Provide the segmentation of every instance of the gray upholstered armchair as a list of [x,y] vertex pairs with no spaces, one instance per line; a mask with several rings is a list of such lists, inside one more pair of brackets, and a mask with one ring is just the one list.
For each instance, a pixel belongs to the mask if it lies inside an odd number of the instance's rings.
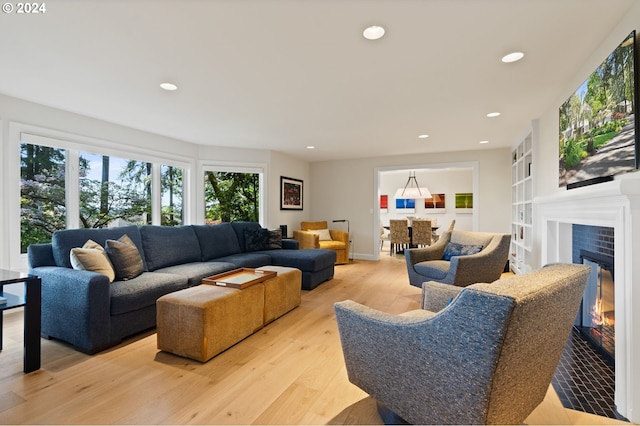
[[425,281],[434,281],[463,287],[476,282],[491,282],[499,279],[507,263],[510,241],[510,234],[462,231],[445,231],[435,244],[425,248],[405,250],[405,256],[410,284],[420,288]]
[[380,414],[394,413],[396,421],[403,420],[415,424],[521,424],[544,398],[566,343],[580,303],[590,268],[584,265],[556,264],[528,274],[511,276],[490,284],[480,283],[463,288],[429,281],[423,285],[423,309],[395,315],[380,312],[351,301],[336,302],[335,310],[349,380],[377,400]]

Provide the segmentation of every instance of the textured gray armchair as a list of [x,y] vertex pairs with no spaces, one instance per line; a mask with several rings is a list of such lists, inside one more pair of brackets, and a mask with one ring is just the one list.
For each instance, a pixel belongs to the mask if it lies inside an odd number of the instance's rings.
[[584,265],[555,264],[528,274],[511,276],[490,284],[480,283],[463,288],[429,281],[423,285],[423,309],[412,311],[399,315],[386,314],[348,300],[334,305],[349,380],[376,399],[380,407],[386,407],[402,419],[414,424],[521,424],[544,398],[566,343],[580,303],[590,268]]
[[499,279],[507,263],[510,241],[510,234],[463,231],[445,231],[437,242],[429,247],[405,250],[405,256],[410,284],[420,288],[425,281],[434,281],[463,287],[476,282],[491,282]]

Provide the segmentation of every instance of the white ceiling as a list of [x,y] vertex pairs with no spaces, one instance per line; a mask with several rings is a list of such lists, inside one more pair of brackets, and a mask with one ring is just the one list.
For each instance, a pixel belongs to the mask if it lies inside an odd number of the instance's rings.
[[[49,0],[46,13],[39,15],[0,15],[0,93],[199,144],[277,150],[310,161],[459,150],[487,149],[510,146],[530,122],[553,104],[580,67],[636,0]],[[382,24],[388,32],[380,41],[366,41],[361,34],[365,25]],[[502,64],[499,58],[514,50],[525,51],[526,57],[518,63]],[[164,92],[158,84],[168,80],[180,86],[177,92]],[[501,117],[488,119],[487,112],[502,111]],[[425,141],[416,137],[424,132],[431,136]]]

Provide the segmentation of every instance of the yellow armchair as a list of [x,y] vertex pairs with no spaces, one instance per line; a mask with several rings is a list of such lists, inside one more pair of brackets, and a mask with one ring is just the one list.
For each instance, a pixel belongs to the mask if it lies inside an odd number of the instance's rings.
[[336,264],[344,264],[349,262],[349,233],[345,231],[335,230],[329,230],[327,221],[321,221],[317,222],[301,222],[301,230],[293,230],[293,238],[298,241],[300,249],[305,249],[318,248],[329,249],[335,251],[337,256]]

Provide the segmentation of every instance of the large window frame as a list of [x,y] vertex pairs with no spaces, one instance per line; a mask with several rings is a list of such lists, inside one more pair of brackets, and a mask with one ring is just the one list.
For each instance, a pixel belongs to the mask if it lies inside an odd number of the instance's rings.
[[205,206],[204,193],[205,189],[204,178],[204,174],[209,171],[214,172],[243,173],[248,173],[257,174],[259,178],[259,222],[263,227],[268,222],[267,211],[265,207],[265,203],[268,198],[268,185],[266,185],[266,179],[268,167],[266,163],[232,162],[222,162],[200,161],[197,169],[196,190],[197,198],[195,216],[197,223],[205,223]]
[[192,172],[195,168],[195,161],[189,158],[171,154],[166,156],[138,147],[87,137],[15,123],[10,123],[9,142],[3,163],[7,168],[3,175],[13,177],[9,180],[16,183],[5,187],[8,204],[5,208],[8,226],[8,242],[2,246],[9,252],[9,264],[12,269],[26,270],[28,267],[26,254],[21,253],[20,246],[21,237],[20,226],[20,146],[22,142],[66,150],[66,206],[67,214],[66,229],[80,228],[79,218],[80,198],[78,167],[79,168],[79,152],[95,152],[104,155],[152,163],[152,224],[157,225],[161,224],[162,192],[160,181],[160,166],[171,166],[183,169],[183,224],[193,223],[193,183],[191,177]]

